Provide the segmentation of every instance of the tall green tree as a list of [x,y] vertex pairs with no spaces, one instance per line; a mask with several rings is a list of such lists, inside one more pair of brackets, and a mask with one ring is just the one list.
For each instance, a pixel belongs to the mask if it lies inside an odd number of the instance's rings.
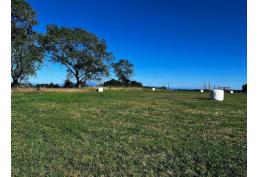
[[112,65],[114,69],[115,75],[116,73],[117,78],[125,84],[129,83],[130,79],[130,78],[133,74],[133,68],[134,68],[133,64],[129,62],[129,61],[125,59],[122,59],[117,62],[118,63],[113,63]]
[[55,25],[47,25],[47,33],[42,43],[45,49],[54,62],[60,63],[64,65],[67,69],[68,74],[74,78],[75,78],[77,87],[81,87],[87,80],[97,80],[104,76],[107,76],[109,73],[109,63],[113,58],[111,53],[107,52],[107,46],[104,40],[100,40],[96,35],[80,28],[73,28],[59,27]]
[[12,42],[11,57],[11,74],[13,82],[13,85],[17,86],[22,81],[30,76],[35,75],[41,64],[43,60],[43,50],[40,45],[39,40],[39,34],[33,31],[33,26],[37,24],[36,14],[27,2],[23,0],[11,0],[11,38]]

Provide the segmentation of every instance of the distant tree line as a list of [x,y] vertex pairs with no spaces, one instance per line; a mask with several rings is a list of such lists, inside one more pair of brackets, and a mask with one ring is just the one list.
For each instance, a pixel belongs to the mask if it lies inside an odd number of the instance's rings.
[[133,81],[128,81],[125,83],[121,81],[113,79],[110,80],[105,82],[104,82],[103,86],[110,87],[143,87],[142,83],[132,80]]
[[150,86],[145,86],[142,88],[152,89],[153,88],[161,90],[168,90],[168,88],[164,86],[157,87],[156,85],[156,87]]
[[[61,64],[67,68],[67,78],[64,82],[65,87],[75,87],[79,88],[86,85],[86,81],[94,80],[98,81],[105,77],[109,76],[111,67],[118,79],[119,84],[126,86],[141,86],[143,85],[135,81],[130,81],[130,79],[133,74],[134,66],[128,59],[122,59],[112,63],[115,59],[112,53],[107,51],[107,45],[105,41],[97,37],[96,35],[81,28],[76,28],[60,27],[56,25],[47,25],[46,34],[41,34],[33,30],[33,27],[37,24],[36,13],[25,0],[12,0],[11,4],[12,8],[11,13],[11,22],[12,28],[11,33],[12,43],[11,66],[12,86],[20,86],[22,82],[26,80],[30,77],[36,76],[37,70],[41,68],[45,57],[49,58],[52,62]],[[49,87],[56,86],[58,85],[42,85]],[[75,80],[75,84],[70,79]],[[110,83],[114,84],[112,80]],[[38,86],[42,86],[39,83]]]
[[62,87],[57,84],[53,84],[52,82],[49,84],[36,84],[36,86],[34,87],[38,88],[42,87],[47,88],[58,88]]

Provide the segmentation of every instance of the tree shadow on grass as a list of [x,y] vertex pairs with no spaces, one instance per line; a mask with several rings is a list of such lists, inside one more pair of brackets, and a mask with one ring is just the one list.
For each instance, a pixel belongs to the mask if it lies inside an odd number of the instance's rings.
[[196,97],[198,98],[194,98],[192,99],[199,100],[212,100],[210,98],[200,97]]

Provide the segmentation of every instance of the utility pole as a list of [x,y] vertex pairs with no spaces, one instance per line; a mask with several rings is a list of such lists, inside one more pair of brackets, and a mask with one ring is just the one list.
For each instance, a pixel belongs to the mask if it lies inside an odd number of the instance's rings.
[[210,82],[209,80],[209,86],[208,84],[209,91],[211,89]]

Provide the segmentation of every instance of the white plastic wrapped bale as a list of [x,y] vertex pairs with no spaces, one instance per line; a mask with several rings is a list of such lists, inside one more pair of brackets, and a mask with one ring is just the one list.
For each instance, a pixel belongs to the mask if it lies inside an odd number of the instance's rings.
[[152,91],[155,91],[157,89],[153,88],[152,87]]
[[235,91],[230,91],[231,94],[235,93],[233,92]]
[[223,101],[224,99],[224,90],[210,90],[210,99],[219,101]]
[[103,87],[98,87],[97,91],[99,92],[103,92],[104,91]]
[[205,92],[203,91],[205,90],[200,90],[201,93]]

